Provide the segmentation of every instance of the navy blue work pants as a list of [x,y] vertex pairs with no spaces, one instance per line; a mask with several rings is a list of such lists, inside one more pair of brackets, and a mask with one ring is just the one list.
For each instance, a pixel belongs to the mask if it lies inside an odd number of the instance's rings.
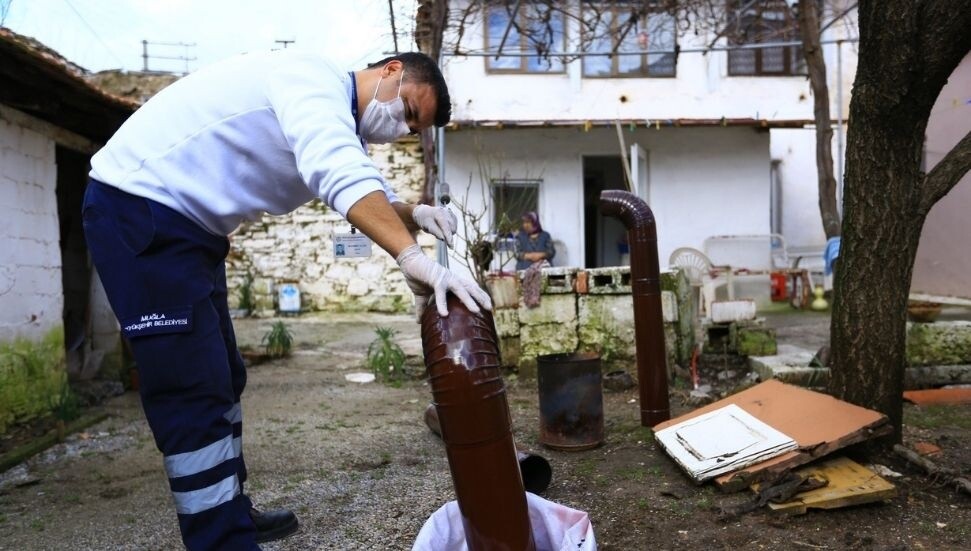
[[239,400],[247,378],[237,347],[228,308],[224,261],[229,249],[228,239],[210,233],[177,212],[161,204],[92,180],[86,191],[83,208],[84,231],[90,252],[112,307],[121,324],[123,335],[128,339],[137,364],[141,401],[158,449],[162,452],[184,543],[189,550],[256,550],[254,525],[249,515],[251,504],[243,492],[246,471],[241,450],[242,417]]

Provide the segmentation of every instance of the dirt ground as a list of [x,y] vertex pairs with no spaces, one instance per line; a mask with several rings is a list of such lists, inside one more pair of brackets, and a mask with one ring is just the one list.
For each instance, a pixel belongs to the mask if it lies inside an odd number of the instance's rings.
[[[284,319],[296,337],[293,357],[252,367],[244,399],[244,450],[250,475],[246,488],[259,508],[290,507],[298,513],[302,530],[289,540],[265,545],[268,550],[343,549],[409,549],[427,516],[453,496],[443,445],[422,423],[422,413],[431,396],[428,386],[418,379],[395,388],[378,383],[360,384],[345,381],[346,373],[363,370],[364,353],[377,325],[397,328],[398,341],[411,356],[419,355],[418,327],[410,318],[343,314]],[[892,479],[900,495],[885,503],[789,517],[758,511],[730,521],[719,520],[720,506],[750,499],[747,493],[723,495],[711,486],[694,486],[654,443],[650,431],[639,426],[635,390],[605,394],[607,443],[596,450],[570,453],[542,450],[554,468],[554,478],[545,498],[589,512],[601,550],[680,549],[966,549],[971,537],[971,501],[891,456],[875,459],[903,476]],[[136,394],[130,392],[107,403],[109,418],[0,477],[0,550],[71,549],[178,549],[181,545],[160,458],[144,420]],[[939,460],[967,472],[971,469],[971,407],[920,408],[907,406],[907,442],[933,441],[945,449]],[[516,439],[524,449],[539,450],[536,382],[507,378]],[[772,314],[783,341],[809,348],[824,341],[829,320],[819,314]],[[241,344],[257,345],[274,320],[240,320],[237,325]],[[672,403],[677,413],[688,409],[675,392]]]

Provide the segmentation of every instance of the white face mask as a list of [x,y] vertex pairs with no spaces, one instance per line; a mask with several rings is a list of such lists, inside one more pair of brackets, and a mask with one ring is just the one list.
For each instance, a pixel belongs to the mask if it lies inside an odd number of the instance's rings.
[[382,78],[381,76],[372,98],[364,112],[361,120],[359,129],[361,137],[367,142],[377,144],[383,144],[392,142],[410,133],[410,129],[405,121],[404,104],[400,96],[401,81],[399,79],[398,94],[395,99],[384,102],[378,101],[376,97]]

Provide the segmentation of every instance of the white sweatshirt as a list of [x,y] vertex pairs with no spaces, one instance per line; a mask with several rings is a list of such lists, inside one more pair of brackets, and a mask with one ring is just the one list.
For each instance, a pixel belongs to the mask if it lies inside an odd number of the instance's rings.
[[122,190],[163,204],[183,214],[214,234],[228,235],[244,220],[258,220],[264,212],[276,215],[287,213],[316,197],[344,216],[354,203],[371,192],[382,190],[390,201],[398,200],[362,146],[351,111],[351,76],[325,57],[289,49],[275,52],[242,55],[210,65],[170,85],[139,108],[92,159],[90,177]]

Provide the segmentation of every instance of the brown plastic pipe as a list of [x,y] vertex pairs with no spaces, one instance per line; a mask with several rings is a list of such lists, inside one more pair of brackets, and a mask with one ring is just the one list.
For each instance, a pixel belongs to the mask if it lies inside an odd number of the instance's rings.
[[[541,495],[548,487],[552,479],[552,469],[548,460],[541,456],[533,453],[519,451],[517,446],[517,459],[525,491]],[[429,404],[424,413],[424,420],[429,429],[438,436],[442,436],[441,427],[436,408],[434,404]]]
[[615,190],[604,190],[600,196],[600,210],[602,214],[619,219],[627,228],[630,250],[630,268],[634,316],[636,353],[642,425],[649,427],[670,419],[667,372],[660,287],[660,275],[655,218],[647,203],[630,192]]
[[466,541],[470,551],[535,551],[525,493],[513,440],[504,384],[501,377],[498,341],[491,313],[472,314],[460,301],[450,294],[447,301],[448,317],[440,317],[433,303],[428,305],[421,319],[421,331],[425,362],[459,507],[462,517]]

